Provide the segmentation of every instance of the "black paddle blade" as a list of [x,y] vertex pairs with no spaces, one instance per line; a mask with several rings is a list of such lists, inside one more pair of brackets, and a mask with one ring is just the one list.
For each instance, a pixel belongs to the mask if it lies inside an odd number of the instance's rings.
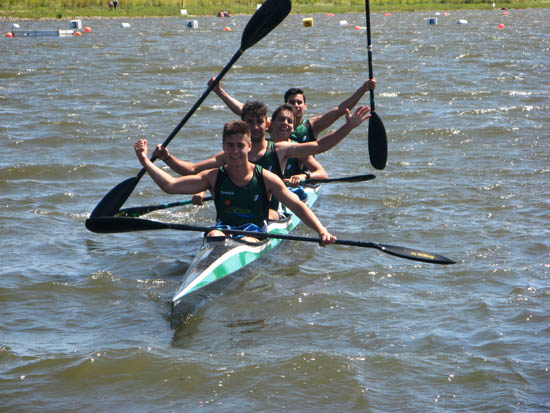
[[241,50],[245,50],[252,46],[260,40],[271,31],[280,23],[284,20],[291,10],[291,4],[290,0],[267,0],[262,5],[255,13],[249,21],[244,30],[241,43]]
[[375,111],[373,111],[369,120],[368,143],[370,161],[373,167],[379,170],[381,170],[385,168],[387,160],[387,137],[385,128],[382,121]]
[[423,251],[417,250],[412,249],[404,247],[380,244],[376,244],[375,247],[381,251],[397,257],[428,263],[446,265],[455,263],[455,261],[441,255]]
[[97,205],[91,213],[90,218],[105,216],[113,216],[118,212],[120,208],[128,198],[136,186],[139,180],[139,177],[132,177],[120,183],[108,192],[104,197]]

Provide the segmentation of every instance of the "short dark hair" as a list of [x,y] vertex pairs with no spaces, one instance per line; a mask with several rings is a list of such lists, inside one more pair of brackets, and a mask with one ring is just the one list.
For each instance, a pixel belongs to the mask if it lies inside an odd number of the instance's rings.
[[295,108],[291,105],[285,103],[281,105],[273,112],[272,117],[272,122],[275,121],[282,111],[289,111],[293,116],[293,126],[295,126],[296,119],[296,115]]
[[303,90],[299,88],[291,88],[287,90],[284,95],[284,102],[286,103],[290,97],[291,96],[298,94],[300,94],[302,95],[304,99],[304,103],[306,102],[306,98],[305,94]]
[[241,120],[236,120],[234,121],[228,122],[224,124],[223,135],[222,141],[225,142],[227,138],[234,135],[241,134],[246,137],[250,143],[250,131],[249,127],[247,123]]
[[241,112],[241,120],[245,120],[245,118],[250,117],[256,117],[259,119],[267,117],[267,111],[268,111],[267,107],[263,102],[257,101],[247,101],[243,106]]

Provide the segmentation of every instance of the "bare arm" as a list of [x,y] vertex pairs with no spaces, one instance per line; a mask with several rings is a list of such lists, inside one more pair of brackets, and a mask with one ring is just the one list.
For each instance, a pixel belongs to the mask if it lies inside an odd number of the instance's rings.
[[320,245],[324,246],[336,242],[336,237],[329,233],[309,207],[300,200],[288,190],[280,178],[271,172],[264,169],[263,174],[267,190],[273,194],[277,199],[285,205],[293,212],[309,227],[318,233],[322,241]]
[[191,162],[181,160],[175,157],[170,153],[168,151],[166,147],[164,147],[158,143],[152,155],[166,163],[172,170],[179,174],[183,176],[193,174],[195,174],[195,164]]
[[346,109],[351,110],[359,101],[368,90],[374,90],[376,86],[376,79],[374,78],[366,81],[350,96],[343,101],[336,107],[321,115],[308,119],[309,122],[314,132],[314,136],[317,137],[321,132],[329,127],[338,119],[346,113]]
[[[328,175],[326,171],[320,163],[312,156],[307,156],[309,157],[299,160],[304,163],[307,168],[310,172],[309,178],[314,179],[327,179]],[[284,182],[288,183],[291,187],[296,187],[301,184],[302,181],[308,178],[308,175],[301,173],[303,174],[297,174],[292,176],[288,179],[284,179]]]
[[213,169],[208,171],[205,171],[197,175],[192,175],[176,178],[167,173],[150,161],[147,155],[147,141],[141,138],[134,146],[135,152],[138,159],[142,165],[146,170],[157,185],[164,191],[171,194],[192,194],[213,188],[213,184],[217,170]]
[[[350,113],[349,109],[346,109],[346,123],[335,131],[316,141],[304,143],[286,142],[280,142],[275,144],[278,151],[279,159],[287,157],[286,159],[294,157],[298,158],[302,158],[324,152],[335,146],[345,138],[351,131],[362,123],[362,122],[370,117],[370,110],[369,106],[359,106],[353,114]],[[284,156],[279,156],[279,146],[281,149],[286,148],[286,153],[280,153]]]
[[222,151],[208,159],[197,163],[181,160],[172,155],[166,148],[159,144],[156,147],[153,153],[154,156],[163,161],[175,172],[183,176],[195,174],[208,169],[212,169],[221,166],[226,162]]
[[[234,98],[230,95],[223,89],[222,90],[221,86],[219,82],[218,83],[213,89],[213,90],[222,100],[228,107],[232,112],[239,116],[242,114],[243,103]],[[211,78],[208,83],[209,87],[215,79],[215,78]]]

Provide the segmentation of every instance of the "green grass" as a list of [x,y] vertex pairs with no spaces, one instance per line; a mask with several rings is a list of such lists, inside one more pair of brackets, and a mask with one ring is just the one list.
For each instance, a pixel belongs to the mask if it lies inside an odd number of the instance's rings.
[[[0,0],[0,18],[28,18],[32,19],[47,18],[100,17],[146,17],[181,16],[180,9],[185,8],[190,15],[214,15],[221,10],[231,10],[231,14],[252,14],[256,9],[256,4],[263,0],[119,0],[117,11],[108,9],[108,0]],[[370,9],[375,12],[388,11],[450,10],[459,9],[492,9],[492,0],[370,0]],[[336,0],[330,1],[292,0],[292,13],[298,14],[363,12],[365,8],[365,0]],[[496,0],[496,7],[517,8],[550,8],[550,0]]]

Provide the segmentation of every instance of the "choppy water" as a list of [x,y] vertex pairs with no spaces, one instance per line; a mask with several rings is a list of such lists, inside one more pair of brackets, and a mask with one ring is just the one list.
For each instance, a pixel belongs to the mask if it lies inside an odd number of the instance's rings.
[[[500,11],[452,12],[430,27],[424,20],[431,13],[401,13],[372,15],[377,108],[389,134],[389,161],[385,171],[372,171],[367,158],[367,126],[359,128],[337,148],[318,157],[332,177],[375,172],[378,179],[367,183],[325,185],[316,213],[340,239],[359,239],[434,251],[459,261],[455,266],[436,266],[399,259],[373,250],[288,243],[245,273],[246,283],[211,302],[184,329],[169,330],[169,301],[198,247],[199,234],[166,231],[107,235],[90,234],[83,225],[87,215],[110,188],[140,171],[131,146],[140,136],[161,143],[238,49],[247,16],[236,16],[233,32],[222,31],[231,20],[200,17],[198,30],[186,29],[187,19],[135,19],[127,30],[114,20],[83,21],[94,31],[79,38],[4,38],[0,42],[0,229],[2,234],[0,304],[0,410],[97,411],[387,411],[546,411],[550,409],[550,314],[550,155],[550,25],[550,10],[513,10],[506,16]],[[222,82],[238,99],[261,98],[273,109],[289,86],[303,86],[307,92],[310,116],[322,113],[348,96],[367,77],[366,34],[352,27],[366,25],[362,13],[331,17],[315,15],[315,28],[302,28],[300,16],[291,16],[259,44],[246,51]],[[183,159],[200,160],[220,149],[221,124],[234,117],[212,94],[168,147]],[[186,222],[211,223],[213,206],[153,213],[154,218]],[[176,200],[162,193],[144,176],[126,207]],[[22,29],[68,28],[68,21],[21,22]],[[11,29],[7,22],[0,22],[1,34]],[[458,18],[468,19],[469,25],[456,25]]]

